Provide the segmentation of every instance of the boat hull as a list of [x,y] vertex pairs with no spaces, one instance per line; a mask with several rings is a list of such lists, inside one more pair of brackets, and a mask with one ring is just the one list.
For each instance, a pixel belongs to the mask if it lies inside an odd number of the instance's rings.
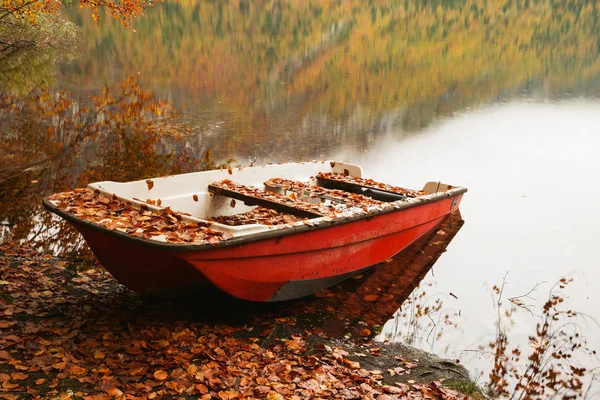
[[119,235],[102,227],[70,221],[82,234],[92,250],[110,273],[125,286],[139,293],[154,295],[163,295],[199,289],[209,284],[235,297],[252,301],[284,301],[310,295],[335,284],[391,257],[436,227],[446,215],[458,209],[462,194],[408,208],[372,215],[342,223],[244,243],[238,245],[195,250],[193,246],[183,249],[170,247],[165,244],[154,246]]

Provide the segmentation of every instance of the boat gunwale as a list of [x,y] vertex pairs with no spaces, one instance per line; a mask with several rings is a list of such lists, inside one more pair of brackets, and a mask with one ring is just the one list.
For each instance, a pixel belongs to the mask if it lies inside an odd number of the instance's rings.
[[275,228],[265,231],[231,238],[226,240],[222,240],[216,245],[208,243],[187,244],[183,243],[162,242],[155,240],[132,236],[124,232],[108,229],[97,223],[80,218],[66,211],[60,209],[52,203],[51,196],[44,197],[42,204],[49,211],[72,223],[81,225],[94,230],[103,232],[121,239],[135,242],[145,247],[150,247],[178,252],[205,251],[243,245],[259,241],[301,233],[313,230],[323,229],[364,219],[369,220],[381,215],[396,212],[445,199],[459,196],[467,192],[467,188],[461,187],[452,187],[454,188],[441,192],[432,193],[425,196],[403,201],[390,202],[390,207],[365,213],[359,213],[332,219],[310,222],[306,220],[302,224],[284,228]]

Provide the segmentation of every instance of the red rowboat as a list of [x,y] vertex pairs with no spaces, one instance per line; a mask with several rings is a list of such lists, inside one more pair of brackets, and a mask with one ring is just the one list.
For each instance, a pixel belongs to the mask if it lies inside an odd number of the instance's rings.
[[329,161],[317,161],[229,169],[192,173],[124,183],[102,182],[90,184],[88,188],[52,195],[44,200],[45,207],[68,221],[79,230],[93,251],[108,271],[125,286],[140,293],[156,295],[172,294],[210,284],[235,297],[253,301],[283,301],[314,294],[391,257],[437,226],[445,216],[456,211],[466,189],[434,182],[427,183],[422,190],[410,190],[362,178],[362,168],[351,164]]

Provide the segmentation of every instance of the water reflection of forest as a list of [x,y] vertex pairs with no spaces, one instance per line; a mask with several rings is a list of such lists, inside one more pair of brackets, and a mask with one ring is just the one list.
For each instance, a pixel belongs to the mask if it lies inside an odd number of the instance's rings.
[[[108,19],[97,25],[86,10],[73,9],[68,17],[83,28],[79,57],[62,60],[61,75],[55,87],[70,89],[80,99],[99,94],[104,84],[110,87],[129,76],[137,76],[143,88],[153,90],[159,97],[176,101],[190,129],[220,157],[239,156],[244,163],[249,156],[264,161],[295,159],[326,158],[342,143],[361,150],[387,134],[399,135],[420,130],[437,118],[478,105],[521,96],[548,98],[577,95],[598,95],[599,72],[598,5],[591,1],[518,1],[508,0],[345,2],[251,2],[234,0],[222,2],[165,2],[152,9],[127,28]],[[1,59],[0,67],[4,77],[1,91],[24,90],[52,80],[60,56],[51,57],[52,47],[26,53],[26,64],[36,68],[14,68],[21,58]],[[56,52],[66,54],[63,47]]]
[[[64,67],[64,72],[81,87],[92,88],[130,74],[139,76],[166,96],[187,105],[188,115],[200,131],[211,132],[216,122],[221,121],[219,140],[215,144],[230,154],[249,147],[260,155],[266,152],[253,144],[292,142],[299,137],[309,139],[314,152],[343,141],[363,144],[386,130],[417,131],[429,124],[436,117],[481,104],[521,95],[548,97],[597,93],[599,72],[598,5],[591,1],[558,1],[469,0],[465,1],[341,2],[167,2],[150,11],[129,29],[111,23],[89,29],[83,57]],[[90,27],[88,16],[78,14],[73,16],[80,23]]]

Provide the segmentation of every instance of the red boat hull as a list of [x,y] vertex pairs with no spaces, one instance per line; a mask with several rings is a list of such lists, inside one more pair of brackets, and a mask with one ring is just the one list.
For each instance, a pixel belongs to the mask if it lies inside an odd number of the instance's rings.
[[170,250],[168,246],[151,246],[126,239],[105,229],[72,221],[108,271],[119,281],[129,288],[140,293],[157,295],[198,288],[203,285],[210,284],[235,297],[253,301],[282,301],[309,295],[330,286],[371,266],[384,261],[405,248],[439,224],[444,217],[458,208],[462,194],[440,200],[316,229],[244,243],[237,246],[218,247],[205,250]]

